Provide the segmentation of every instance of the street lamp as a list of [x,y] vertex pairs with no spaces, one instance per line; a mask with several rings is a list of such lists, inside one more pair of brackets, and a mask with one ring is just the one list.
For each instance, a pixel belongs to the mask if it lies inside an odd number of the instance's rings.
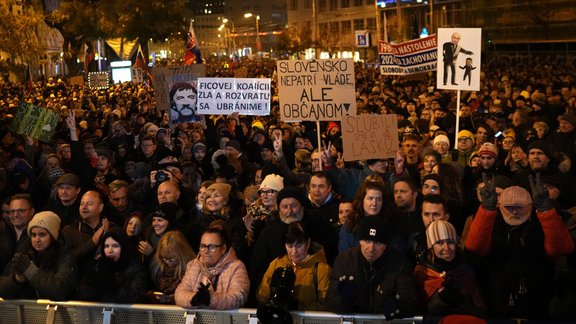
[[260,16],[258,15],[254,15],[251,13],[247,13],[243,16],[246,18],[248,18],[255,17],[256,27],[256,46],[257,52],[260,52],[261,50],[261,45],[259,31],[259,22]]
[[[225,38],[229,38],[227,40],[227,50],[230,52],[237,50],[236,49],[235,37],[234,39],[231,34],[231,32],[235,33],[235,26],[234,22],[226,18],[224,18],[220,21],[222,21],[222,25],[217,30],[221,31],[225,28],[227,23],[230,23],[232,26],[232,30],[230,33],[230,31],[229,27],[225,32]],[[232,47],[232,49],[229,48]]]

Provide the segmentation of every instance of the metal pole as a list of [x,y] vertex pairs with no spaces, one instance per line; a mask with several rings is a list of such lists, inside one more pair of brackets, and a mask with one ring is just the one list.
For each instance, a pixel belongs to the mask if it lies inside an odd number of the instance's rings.
[[258,53],[262,52],[261,43],[259,31],[259,22],[260,16],[258,15],[255,16],[256,20],[256,48]]
[[459,90],[457,90],[457,106],[456,117],[455,134],[454,149],[458,150],[458,140],[459,124],[460,104],[461,95],[461,91]]
[[433,0],[430,0],[430,33],[429,33],[430,35],[434,34],[433,27]]
[[378,49],[379,43],[379,42],[381,39],[381,29],[380,16],[380,12],[379,8],[378,3],[379,2],[375,1],[375,5],[376,21],[376,27],[377,31],[376,36],[377,34],[377,40],[376,45]]

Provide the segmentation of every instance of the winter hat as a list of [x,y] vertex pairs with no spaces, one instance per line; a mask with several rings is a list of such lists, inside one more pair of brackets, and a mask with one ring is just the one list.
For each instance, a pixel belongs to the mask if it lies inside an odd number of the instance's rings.
[[206,146],[205,144],[201,142],[198,142],[193,145],[192,150],[193,153],[197,153],[198,150],[202,150],[206,151]]
[[427,244],[428,248],[432,248],[434,244],[440,241],[447,240],[452,242],[457,243],[457,239],[458,239],[456,231],[453,225],[447,221],[443,220],[436,220],[431,223],[426,230]]
[[548,143],[546,141],[542,140],[538,140],[531,142],[529,146],[527,151],[528,153],[533,149],[538,149],[542,151],[548,158],[548,159],[552,159],[552,149]]
[[488,155],[492,156],[495,159],[497,159],[498,155],[498,151],[497,147],[493,144],[488,142],[484,142],[486,143],[483,143],[479,150],[478,154],[479,156]]
[[48,231],[53,238],[57,240],[59,236],[59,230],[61,221],[59,216],[53,212],[49,211],[44,211],[36,214],[28,224],[27,233],[30,238],[30,233],[32,228],[37,227],[43,228]]
[[383,243],[387,243],[389,238],[389,232],[387,229],[386,223],[384,219],[378,216],[367,216],[360,219],[358,226],[358,240],[369,240],[378,242]]
[[335,122],[331,121],[333,122],[329,122],[327,129],[327,133],[331,133],[329,132],[334,128],[338,128],[339,131],[340,129],[339,125]]
[[438,134],[434,139],[433,143],[434,145],[438,143],[448,143],[446,144],[450,145],[449,139],[446,135],[442,134]]
[[239,141],[234,139],[231,139],[226,145],[226,147],[231,147],[235,149],[239,152],[242,152],[241,146]]
[[212,189],[218,192],[227,200],[228,200],[231,189],[231,185],[230,185],[226,183],[214,183],[207,188],[207,190],[211,190]]
[[262,122],[258,120],[256,120],[252,122],[251,126],[252,128],[256,128],[260,130],[260,131],[264,131],[264,127]]
[[558,119],[560,121],[566,121],[570,123],[571,125],[576,127],[576,115],[572,113],[566,113],[566,114],[559,116]]
[[511,186],[502,191],[499,197],[498,202],[500,206],[507,206],[524,207],[532,205],[532,199],[528,191],[522,187],[516,186]]
[[174,225],[174,223],[176,219],[176,215],[179,209],[178,205],[176,203],[170,202],[165,202],[160,204],[152,215],[152,217],[157,217],[162,218],[168,221],[170,225]]
[[507,129],[502,132],[504,138],[510,137],[511,138],[515,140],[516,138],[515,132],[514,129],[510,128]]
[[266,189],[272,189],[277,191],[281,191],[284,188],[283,177],[280,176],[275,174],[268,174],[264,179],[260,185],[259,190]]
[[77,175],[72,173],[67,173],[61,176],[60,176],[56,182],[56,186],[63,184],[70,185],[78,187],[80,187],[80,181]]
[[54,168],[48,172],[48,179],[50,184],[54,184],[59,178],[65,174],[65,172],[63,169],[59,168]]
[[306,206],[306,203],[307,199],[304,195],[300,189],[293,187],[284,187],[278,194],[277,199],[277,203],[278,207],[283,199],[288,198],[293,198],[299,201],[302,206]]
[[474,143],[475,138],[473,133],[471,131],[467,130],[463,130],[458,132],[458,136],[457,137],[458,139],[467,137],[471,139]]

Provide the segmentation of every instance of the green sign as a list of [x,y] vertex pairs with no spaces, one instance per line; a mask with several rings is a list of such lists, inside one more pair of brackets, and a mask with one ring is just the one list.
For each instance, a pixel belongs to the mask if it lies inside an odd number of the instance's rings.
[[22,103],[18,108],[14,119],[11,126],[13,131],[19,134],[27,135],[44,142],[50,142],[52,137],[55,132],[57,124],[60,119],[60,115],[52,110],[27,103]]

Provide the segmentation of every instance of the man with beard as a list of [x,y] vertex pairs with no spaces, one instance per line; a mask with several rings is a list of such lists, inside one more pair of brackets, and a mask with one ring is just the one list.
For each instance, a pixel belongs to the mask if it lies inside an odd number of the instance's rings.
[[541,181],[541,176],[538,172],[535,177],[529,176],[532,198],[527,190],[518,186],[507,187],[498,197],[494,181],[488,182],[488,177],[483,173],[484,187],[480,192],[482,203],[471,225],[465,246],[467,250],[480,257],[481,275],[481,286],[485,288],[485,294],[492,316],[499,318],[525,318],[544,319],[548,318],[548,306],[554,290],[554,262],[556,258],[568,255],[574,250],[574,243],[564,223],[550,200],[548,191]]
[[178,82],[172,86],[169,95],[171,99],[170,108],[170,119],[172,124],[183,122],[190,122],[201,121],[200,116],[196,116],[197,90],[195,86],[186,82]]

